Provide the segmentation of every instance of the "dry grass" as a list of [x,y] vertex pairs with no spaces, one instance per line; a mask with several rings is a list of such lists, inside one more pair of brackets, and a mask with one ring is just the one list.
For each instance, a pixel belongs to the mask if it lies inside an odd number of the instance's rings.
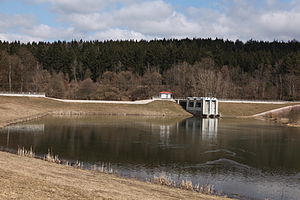
[[[216,194],[212,185],[208,185],[200,186],[199,184],[195,185],[190,181],[186,180],[182,180],[181,184],[177,184],[171,177],[167,177],[166,175],[161,175],[158,177],[154,177],[153,181],[151,181],[155,184],[166,186],[174,188],[179,188],[185,190],[202,193],[205,194],[212,195]],[[58,160],[58,156],[54,156],[48,148],[48,152],[43,158],[43,160],[53,163],[74,167],[74,168],[85,169],[84,166],[83,162],[76,161],[75,163],[71,163],[67,161],[63,161],[59,159]],[[118,174],[112,168],[110,163],[101,163],[99,167],[99,165],[93,165],[93,166],[90,170],[107,174]],[[27,151],[24,147],[22,148],[18,148],[17,155],[25,157],[34,158],[35,158],[35,154],[32,149],[32,146],[29,151],[28,149]]]
[[63,162],[58,158],[58,155],[53,155],[53,153],[51,153],[50,149],[48,149],[48,153],[44,156],[44,160],[50,162],[60,164]]
[[31,146],[30,150],[26,150],[23,146],[23,148],[18,147],[17,151],[17,155],[22,156],[34,158],[35,157],[35,153],[33,151]]
[[215,192],[213,185],[203,185],[197,184],[195,185],[191,182],[193,181],[186,180],[182,180],[180,184],[179,185],[174,181],[173,181],[171,177],[167,177],[166,175],[161,175],[158,177],[154,177],[153,182],[153,183],[170,187],[177,187],[182,189],[185,190],[202,193],[203,194],[207,194],[211,195],[216,194],[216,190]]
[[296,105],[291,103],[289,104],[260,104],[240,103],[225,103],[221,102],[223,103],[219,103],[219,111],[223,117],[233,117],[250,116],[261,113],[271,110],[288,106],[294,105]]
[[159,199],[176,199],[221,200],[225,200],[225,198],[202,194],[195,192],[148,183],[135,180],[131,180],[103,173],[98,173],[94,171],[89,171],[66,166],[26,157],[22,157],[8,153],[0,152],[0,199],[75,199]]
[[290,108],[284,109],[277,111],[271,112],[263,116],[262,117],[262,118],[272,120],[278,123],[285,124],[289,126],[298,127],[300,127],[300,106],[298,105],[297,105]]
[[144,105],[137,105],[115,104],[101,104],[69,103],[61,102],[49,99],[41,98],[19,97],[0,97],[0,128],[9,124],[23,121],[27,121],[38,117],[43,116],[48,113],[52,113],[60,115],[132,115],[155,116],[192,116],[188,113],[178,105],[174,103],[166,101],[157,101]]

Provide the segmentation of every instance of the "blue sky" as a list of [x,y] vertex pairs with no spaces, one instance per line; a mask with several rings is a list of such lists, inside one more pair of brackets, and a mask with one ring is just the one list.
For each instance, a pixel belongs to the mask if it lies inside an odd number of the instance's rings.
[[251,39],[260,40],[285,40],[300,39],[300,0],[83,0],[0,0],[0,40],[5,40],[10,41],[19,40],[23,42],[34,41],[46,41],[79,39],[88,40],[109,40],[144,39],[148,40],[156,38],[215,38],[247,40]]

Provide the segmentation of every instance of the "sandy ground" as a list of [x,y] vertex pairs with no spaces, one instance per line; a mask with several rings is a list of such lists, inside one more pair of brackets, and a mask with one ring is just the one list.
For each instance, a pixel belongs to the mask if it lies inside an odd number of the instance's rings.
[[0,152],[0,199],[187,199],[210,200],[214,199],[218,200],[227,199],[219,197],[205,195],[198,193],[159,185],[121,178],[116,176],[92,171],[83,170],[44,161],[32,158],[23,157],[7,153]]

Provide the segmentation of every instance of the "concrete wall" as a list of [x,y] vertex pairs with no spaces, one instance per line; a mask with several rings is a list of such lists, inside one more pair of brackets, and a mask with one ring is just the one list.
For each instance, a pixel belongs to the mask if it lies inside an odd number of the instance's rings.
[[22,97],[46,97],[45,94],[46,93],[42,93],[28,92],[19,92],[21,93],[13,92],[0,92],[0,96],[7,96]]

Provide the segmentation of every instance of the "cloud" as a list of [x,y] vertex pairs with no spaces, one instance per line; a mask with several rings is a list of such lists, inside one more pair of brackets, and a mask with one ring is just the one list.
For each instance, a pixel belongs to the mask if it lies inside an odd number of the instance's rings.
[[33,37],[39,38],[43,38],[45,40],[52,40],[55,38],[60,38],[61,40],[76,39],[80,39],[80,35],[79,33],[75,33],[73,28],[69,27],[70,28],[55,28],[48,25],[43,24],[39,24],[34,26],[29,29],[27,28],[22,31],[25,35],[29,35]]
[[88,37],[89,40],[96,40],[94,39],[101,40],[140,40],[150,38],[149,36],[146,36],[138,32],[126,30],[118,29],[109,29],[109,30],[98,32],[95,33],[89,36]]
[[31,0],[35,3],[49,3],[55,11],[66,14],[75,13],[87,13],[101,11],[107,8],[109,8],[113,7],[117,4],[124,4],[129,3],[135,1],[133,0],[83,0],[85,1],[79,0]]
[[0,40],[3,41],[13,41],[28,42],[39,41],[43,41],[44,39],[42,38],[29,36],[29,35],[20,34],[4,33],[0,33]]
[[185,37],[190,36],[196,36],[198,26],[196,23],[192,23],[182,14],[175,11],[172,6],[162,1],[148,1],[150,2],[135,3],[109,12],[93,13],[75,13],[68,15],[64,15],[60,18],[65,21],[71,22],[73,27],[79,31],[83,32],[96,31],[96,32],[105,31],[112,29],[117,29],[130,30],[141,33],[145,35],[151,35],[154,37],[180,37],[186,35]]
[[44,22],[40,22],[32,15],[8,15],[0,14],[1,19],[0,24],[0,32],[2,38],[13,38],[8,35],[12,31],[17,38],[21,38],[17,35],[24,35],[23,39],[27,39],[39,38],[43,40],[47,40],[96,39],[100,40],[113,39],[139,39],[201,37],[248,40],[248,39],[265,40],[285,40],[300,39],[300,3],[298,0],[292,0],[285,2],[278,0],[251,1],[245,0],[228,0],[216,1],[216,7],[207,8],[199,6],[179,8],[163,0],[88,0],[84,1],[78,0],[25,0],[33,6],[37,4],[42,4],[46,10],[54,15],[55,20],[52,24],[57,23],[57,27]]
[[6,31],[10,29],[13,29],[21,27],[28,27],[28,28],[32,26],[36,21],[35,17],[31,15],[15,15],[1,14],[0,12],[0,19],[1,17],[0,24],[0,32],[2,31]]
[[261,15],[259,19],[259,23],[261,26],[265,31],[265,36],[270,35],[275,33],[282,39],[288,39],[299,38],[300,34],[300,28],[299,30],[300,24],[300,13],[298,12],[290,12],[282,11],[284,12],[277,11],[279,12],[272,12],[266,13]]

